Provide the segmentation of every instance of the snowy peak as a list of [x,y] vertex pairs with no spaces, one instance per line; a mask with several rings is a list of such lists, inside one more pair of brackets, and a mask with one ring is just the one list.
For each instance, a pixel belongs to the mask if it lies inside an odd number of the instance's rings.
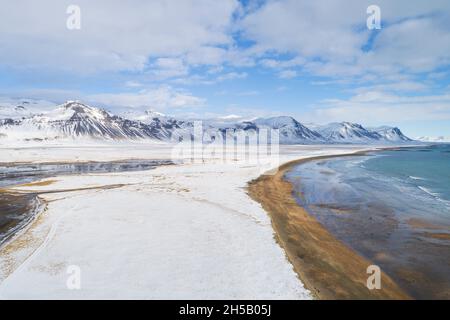
[[34,117],[38,121],[44,122],[69,121],[77,121],[81,122],[86,121],[106,121],[111,118],[111,115],[107,112],[105,110],[94,107],[89,106],[76,101],[69,101],[59,106],[55,109],[51,111],[43,113]]
[[264,126],[273,128],[274,129],[279,129],[284,127],[301,125],[299,122],[292,117],[286,116],[277,116],[279,117],[263,118],[259,118],[255,120],[254,119],[254,123],[260,126]]
[[206,127],[205,132],[207,136],[207,140],[214,140],[218,134],[224,136],[229,133],[233,133],[239,130],[246,132],[248,135],[252,135],[264,129],[269,130],[278,130],[279,134],[279,142],[283,144],[297,144],[320,143],[326,142],[325,141],[322,136],[316,132],[309,129],[290,116],[278,116],[280,117],[262,118],[258,118],[254,120],[238,121],[225,121],[221,118],[214,120],[205,121]]
[[393,142],[404,142],[411,141],[413,140],[409,138],[403,134],[399,128],[395,127],[383,126],[384,127],[380,127],[371,129],[373,131],[381,135],[385,140]]
[[431,142],[442,143],[446,143],[450,142],[450,136],[447,137],[443,136],[432,137],[428,136],[420,136],[422,137],[417,137],[416,140],[424,142]]
[[261,118],[257,119],[253,121],[255,125],[259,128],[268,128],[275,129],[279,130],[280,139],[280,143],[284,143],[288,144],[310,142],[325,142],[325,140],[321,134],[306,127],[292,117],[286,116],[279,116],[265,119]]
[[121,116],[127,119],[144,122],[145,123],[149,123],[156,119],[171,118],[159,112],[158,112],[151,109],[148,110],[127,110],[120,113]]
[[146,116],[155,118],[162,117],[166,117],[166,115],[162,113],[149,109],[151,110],[147,110],[144,112]]
[[370,131],[366,129],[361,125],[356,123],[344,122],[339,123],[332,123],[325,126],[321,126],[317,128],[317,131],[329,141],[336,142],[352,143],[361,142],[365,142],[375,140],[380,140],[381,136],[379,134]]
[[[46,136],[71,138],[86,137],[100,139],[124,139],[147,138],[157,138],[157,136],[151,131],[149,127],[140,122],[128,120],[111,114],[103,109],[94,107],[75,101],[70,101],[60,105],[50,111],[45,112],[17,121],[11,124],[9,120],[9,126],[12,130],[21,131],[22,135],[27,133],[35,135],[37,131]],[[11,132],[4,132],[8,135]]]
[[[129,109],[121,113],[121,116],[113,114],[101,108],[94,107],[77,101],[69,101],[61,105],[42,108],[38,108],[43,103],[0,103],[0,138],[8,137],[26,140],[39,140],[66,138],[86,138],[119,140],[124,139],[153,139],[165,141],[178,141],[192,138],[194,134],[194,122],[175,119],[152,110],[145,111]],[[250,135],[255,134],[262,129],[273,130],[278,130],[280,143],[285,144],[342,143],[383,143],[412,141],[397,128],[385,127],[367,129],[359,124],[347,122],[335,123],[324,126],[313,126],[309,128],[292,117],[285,116],[244,120],[240,117],[230,117],[213,120],[202,121],[203,129],[203,141],[210,141],[241,130]]]
[[66,136],[86,136],[112,138],[116,138],[123,135],[120,128],[113,117],[104,110],[86,105],[76,101],[69,101],[59,106],[55,109],[49,112],[44,113],[40,115],[33,116],[29,121],[37,126],[37,127],[45,129],[53,129],[61,133]]
[[0,119],[4,120],[9,119],[17,120],[32,116],[40,113],[45,110],[54,109],[55,104],[45,101],[40,100],[18,99],[11,99],[0,102]]
[[121,113],[122,117],[139,124],[145,127],[148,135],[159,140],[172,141],[178,141],[180,137],[191,136],[187,131],[191,130],[193,124],[188,121],[179,120],[156,111],[150,109],[148,110],[126,110]]
[[77,101],[70,101],[59,107],[64,110],[72,113],[72,118],[76,118],[83,119],[89,118],[99,120],[105,120],[112,116],[107,112],[105,110],[83,104]]
[[327,125],[317,127],[317,131],[330,142],[341,143],[355,143],[400,142],[413,141],[407,137],[397,128],[385,126],[371,129],[364,128],[362,125],[356,123],[344,122],[338,123],[331,123]]

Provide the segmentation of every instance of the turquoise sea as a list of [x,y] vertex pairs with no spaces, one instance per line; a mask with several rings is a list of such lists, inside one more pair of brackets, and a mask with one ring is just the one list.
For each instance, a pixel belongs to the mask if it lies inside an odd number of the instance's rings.
[[369,153],[365,155],[338,157],[311,161],[297,166],[286,174],[286,178],[293,183],[296,197],[299,204],[305,208],[339,239],[367,258],[377,264],[415,298],[450,298],[450,145],[436,145],[394,149]]

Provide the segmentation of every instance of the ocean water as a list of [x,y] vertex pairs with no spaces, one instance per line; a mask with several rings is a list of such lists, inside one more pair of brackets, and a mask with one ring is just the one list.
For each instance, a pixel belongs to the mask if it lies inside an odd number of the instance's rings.
[[400,149],[396,151],[386,151],[368,160],[364,164],[364,168],[371,172],[389,177],[400,187],[403,183],[406,188],[411,188],[412,196],[416,195],[415,198],[423,200],[423,204],[434,210],[426,210],[432,217],[435,215],[448,223],[450,220],[449,208],[450,204],[450,145],[437,145],[433,146],[420,148],[410,148]]
[[36,163],[0,164],[0,188],[6,187],[18,184],[28,183],[49,177],[60,175],[73,175],[93,173],[123,172],[149,170],[161,165],[174,164],[169,160],[121,160],[123,161],[99,162],[86,162],[64,163]]
[[365,155],[340,157],[317,160],[298,165],[286,174],[286,179],[293,183],[297,201],[313,215],[334,235],[361,254],[376,263],[413,296],[419,298],[450,298],[450,145],[439,145],[396,149],[370,153]]

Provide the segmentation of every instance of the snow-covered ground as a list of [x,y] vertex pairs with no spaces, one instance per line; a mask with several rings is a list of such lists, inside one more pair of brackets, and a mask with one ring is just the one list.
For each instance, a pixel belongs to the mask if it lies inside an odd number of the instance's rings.
[[[48,185],[20,186],[15,189],[22,191],[61,191],[54,193],[45,193],[40,196],[47,204],[47,209],[24,231],[0,250],[0,298],[5,299],[105,299],[132,299],[310,299],[311,295],[295,274],[282,249],[275,241],[269,217],[259,204],[249,198],[245,189],[247,182],[261,175],[260,167],[245,160],[226,162],[211,160],[204,163],[189,163],[159,167],[150,171],[61,176],[46,180],[57,180]],[[89,160],[104,161],[130,159],[158,159],[170,157],[172,146],[160,144],[136,145],[32,148],[0,148],[0,162],[85,161]],[[369,148],[358,146],[323,146],[285,146],[281,148],[280,162],[318,155],[349,153]],[[67,285],[80,270],[80,289],[71,289]],[[75,191],[67,189],[94,188]]]

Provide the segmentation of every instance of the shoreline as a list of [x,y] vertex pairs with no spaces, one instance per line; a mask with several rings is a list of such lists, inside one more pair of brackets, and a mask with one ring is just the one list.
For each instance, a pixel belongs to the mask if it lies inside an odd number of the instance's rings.
[[[23,194],[9,190],[5,192],[5,189],[0,189],[0,207],[2,210],[2,215],[5,215],[6,217],[0,216],[1,225],[0,226],[0,249],[4,247],[20,235],[30,225],[36,220],[40,213],[44,211],[46,206],[45,202],[38,195],[33,193]],[[12,219],[7,217],[12,215]]]
[[248,193],[251,198],[261,204],[270,217],[276,240],[284,250],[288,259],[292,264],[299,278],[317,299],[412,299],[409,295],[402,289],[385,273],[381,272],[382,286],[380,290],[369,290],[366,286],[366,282],[369,275],[366,271],[368,266],[374,264],[337,239],[330,232],[302,207],[297,202],[293,194],[293,185],[284,179],[285,173],[296,165],[314,160],[363,155],[371,151],[360,151],[348,154],[320,156],[294,160],[281,165],[275,175],[263,175],[248,183]]
[[[310,293],[297,278],[281,247],[275,243],[269,217],[244,191],[247,181],[260,175],[259,167],[233,163],[224,165],[215,163],[162,166],[154,170],[100,174],[82,176],[72,175],[58,177],[56,183],[42,183],[19,189],[42,193],[42,197],[48,204],[47,210],[27,229],[0,251],[0,296],[4,299],[50,299],[54,298],[79,299],[187,299],[311,299]],[[83,290],[69,290],[64,286],[68,267],[75,264],[83,270]],[[93,187],[122,184],[124,188],[103,190],[99,192],[79,191],[68,194],[67,190],[86,190]],[[220,169],[222,183],[217,184],[217,173]]]
[[[15,182],[8,185],[4,185],[0,186],[0,250],[16,238],[32,224],[44,210],[46,206],[45,201],[38,196],[43,193],[52,193],[56,191],[49,190],[42,192],[30,190],[22,191],[20,187],[44,187],[56,182],[55,177],[67,175],[79,175],[97,173],[103,173],[95,170],[83,172],[77,172],[75,167],[70,171],[48,171],[44,173],[31,174],[27,173],[21,176],[17,176]],[[139,165],[149,162],[155,162],[148,168],[141,168],[135,171],[144,170],[151,170],[157,167],[174,165],[173,160],[161,159],[120,159],[109,161],[101,161],[95,160],[69,162],[65,161],[39,162],[14,162],[0,163],[0,166],[6,167],[31,166],[55,166],[68,165],[73,166],[90,165],[127,164],[135,162]],[[99,189],[97,187],[89,188],[70,189],[55,192],[70,192],[94,189]],[[28,182],[19,180],[25,177],[29,178]],[[124,186],[120,185],[107,186],[112,188]],[[121,172],[126,172],[126,169]]]
[[[306,283],[300,281],[282,246],[275,241],[270,216],[261,206],[250,198],[246,190],[249,181],[257,178],[263,173],[260,166],[234,162],[224,164],[211,161],[206,163],[166,166],[158,166],[155,170],[60,176],[51,184],[49,180],[14,190],[37,192],[49,206],[32,225],[0,251],[0,296],[6,299],[23,298],[114,299],[122,298],[155,299],[169,298],[234,299],[312,299],[314,293],[306,288]],[[296,146],[284,149],[283,162],[305,157],[346,153],[370,149],[359,147]],[[66,267],[74,264],[79,265],[85,275],[82,291],[69,291],[63,284],[67,276]],[[120,184],[124,187],[91,192],[88,188]],[[126,257],[127,264],[118,260],[118,256]],[[117,160],[129,154],[115,156]],[[361,285],[366,291],[365,280]],[[221,183],[217,183],[219,171]]]

